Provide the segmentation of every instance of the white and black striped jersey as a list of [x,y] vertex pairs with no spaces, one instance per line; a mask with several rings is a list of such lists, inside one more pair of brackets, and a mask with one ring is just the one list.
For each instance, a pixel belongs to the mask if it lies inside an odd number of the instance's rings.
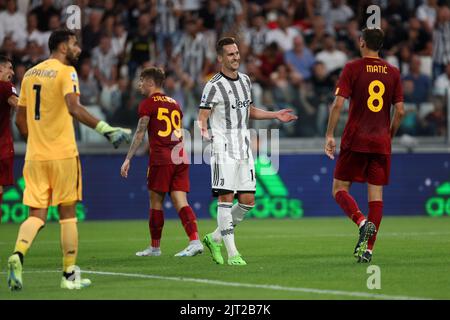
[[231,30],[232,28],[236,27],[236,17],[242,14],[242,6],[240,2],[236,0],[232,0],[226,5],[219,5],[215,13],[215,21],[220,24],[221,33],[224,34]]
[[250,108],[252,103],[250,78],[246,74],[238,73],[237,79],[231,79],[222,73],[218,73],[209,80],[205,86],[201,99],[200,108],[211,109],[209,121],[212,135],[212,153],[227,153],[231,158],[238,159],[248,159],[251,153],[250,144],[250,133],[248,128]]
[[206,59],[208,59],[208,45],[206,39],[202,33],[197,33],[194,38],[186,33],[181,37],[180,41],[174,50],[174,55],[182,54],[182,67],[184,72],[188,74],[192,79],[197,80],[200,75]]
[[170,34],[174,33],[178,31],[179,23],[179,19],[175,14],[175,10],[179,9],[181,10],[180,0],[157,0],[156,4],[157,8],[157,12],[155,28],[155,32],[157,33]]
[[440,64],[448,64],[450,61],[450,22],[447,22],[442,24],[442,23],[437,25],[433,33],[433,62]]
[[266,40],[268,29],[264,27],[263,29],[257,30],[256,28],[252,28],[246,31],[244,36],[244,40],[246,43],[251,49],[254,55],[261,55],[267,45],[267,40]]

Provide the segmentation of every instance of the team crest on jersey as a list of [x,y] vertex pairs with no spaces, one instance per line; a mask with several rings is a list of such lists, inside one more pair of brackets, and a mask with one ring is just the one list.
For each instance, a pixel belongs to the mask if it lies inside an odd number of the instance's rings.
[[77,76],[76,72],[72,72],[71,75],[72,82],[73,80],[74,82],[77,81]]

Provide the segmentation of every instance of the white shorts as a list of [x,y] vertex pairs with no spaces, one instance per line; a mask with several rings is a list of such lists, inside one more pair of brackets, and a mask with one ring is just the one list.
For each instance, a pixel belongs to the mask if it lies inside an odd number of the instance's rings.
[[217,196],[222,193],[227,193],[231,192],[236,193],[247,192],[254,193],[256,190],[256,180],[254,163],[252,155],[250,153],[250,158],[242,160],[233,159],[226,153],[222,154],[212,154],[210,163],[211,167],[211,182],[213,195]]

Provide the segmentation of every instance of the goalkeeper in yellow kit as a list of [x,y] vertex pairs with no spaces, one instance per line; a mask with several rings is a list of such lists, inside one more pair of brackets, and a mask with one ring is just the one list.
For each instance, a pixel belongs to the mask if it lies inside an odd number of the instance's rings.
[[20,227],[14,253],[8,260],[8,284],[11,290],[20,290],[23,285],[22,273],[23,259],[40,229],[45,225],[48,206],[58,206],[61,229],[61,244],[63,256],[63,275],[60,288],[71,289],[79,289],[90,285],[90,279],[81,279],[75,265],[78,249],[78,236],[75,204],[82,199],[81,169],[75,137],[72,117],[103,135],[117,148],[123,141],[130,142],[131,130],[111,127],[105,122],[101,121],[89,114],[79,101],[79,87],[77,74],[73,65],[77,60],[81,52],[75,33],[69,30],[57,30],[52,33],[49,39],[50,58],[27,71],[22,82],[18,105],[16,123],[21,133],[27,140],[27,146],[24,169],[25,186],[23,202],[29,207],[29,217]]

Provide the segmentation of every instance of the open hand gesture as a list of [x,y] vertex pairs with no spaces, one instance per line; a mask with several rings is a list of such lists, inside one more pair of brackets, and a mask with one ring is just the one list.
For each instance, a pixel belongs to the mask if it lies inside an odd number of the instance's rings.
[[296,115],[292,114],[293,110],[291,109],[282,109],[276,112],[276,118],[282,122],[289,122],[295,120],[299,119],[298,118]]

